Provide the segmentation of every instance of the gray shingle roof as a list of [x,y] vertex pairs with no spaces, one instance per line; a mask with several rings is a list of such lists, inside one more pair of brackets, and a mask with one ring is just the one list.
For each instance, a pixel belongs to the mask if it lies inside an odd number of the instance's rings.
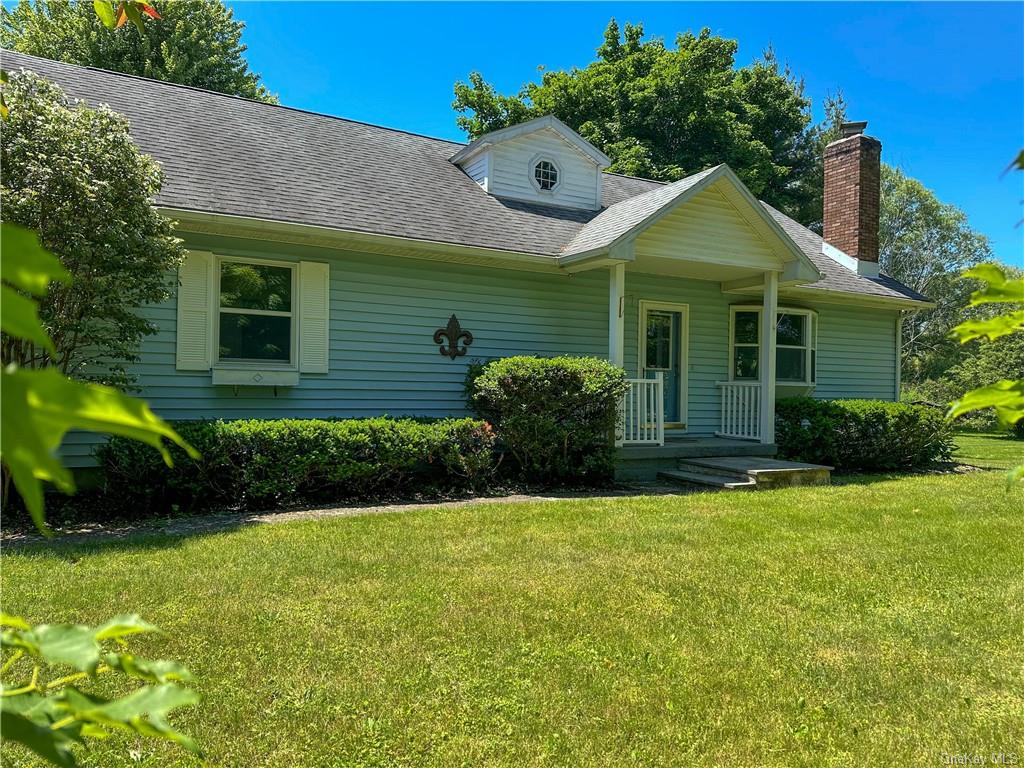
[[[57,62],[3,50],[0,63],[5,70],[24,68],[52,80],[71,96],[91,104],[106,104],[129,119],[134,140],[165,167],[165,183],[156,203],[167,207],[550,256],[582,250],[590,238],[643,220],[649,207],[665,196],[663,204],[703,177],[701,173],[670,185],[608,173],[603,174],[603,211],[586,211],[495,198],[487,194],[449,159],[464,144],[153,80]],[[885,277],[872,282],[855,275],[821,254],[820,238],[773,209],[768,209],[827,276],[814,287],[904,298],[914,293]]]
[[854,293],[883,298],[909,299],[914,301],[929,302],[928,298],[888,276],[881,273],[876,279],[856,274],[823,253],[823,240],[821,236],[813,232],[766,203],[761,202],[764,207],[809,258],[823,275],[819,281],[800,287]]

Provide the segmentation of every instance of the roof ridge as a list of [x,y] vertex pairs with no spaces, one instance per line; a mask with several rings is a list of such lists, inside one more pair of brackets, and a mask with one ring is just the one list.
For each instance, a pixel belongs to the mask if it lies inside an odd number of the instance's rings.
[[636,175],[613,172],[606,170],[602,172],[607,175],[630,179],[643,181],[660,185],[666,185],[674,183],[645,177],[636,176]]
[[4,54],[12,54],[71,68],[121,77],[174,88],[187,90],[272,108],[282,109],[348,123],[365,126],[458,146],[466,146],[466,143],[369,122],[283,104],[275,104],[248,97],[225,93],[195,86],[156,79],[99,67],[79,65],[4,48],[0,50]]

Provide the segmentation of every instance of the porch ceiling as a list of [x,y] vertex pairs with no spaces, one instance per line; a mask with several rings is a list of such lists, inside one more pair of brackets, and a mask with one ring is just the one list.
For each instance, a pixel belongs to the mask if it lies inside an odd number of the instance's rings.
[[667,258],[645,253],[637,253],[635,260],[626,264],[626,274],[639,273],[722,282],[727,282],[749,278],[757,280],[759,287],[763,279],[764,266],[756,268],[677,258]]

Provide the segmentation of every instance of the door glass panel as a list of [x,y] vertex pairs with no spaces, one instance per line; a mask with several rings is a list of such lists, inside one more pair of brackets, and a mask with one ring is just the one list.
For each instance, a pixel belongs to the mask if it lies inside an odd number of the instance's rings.
[[776,329],[776,345],[791,346],[805,346],[806,315],[779,314]]
[[672,365],[673,325],[673,313],[652,311],[647,313],[646,346],[646,368],[653,370],[669,370]]

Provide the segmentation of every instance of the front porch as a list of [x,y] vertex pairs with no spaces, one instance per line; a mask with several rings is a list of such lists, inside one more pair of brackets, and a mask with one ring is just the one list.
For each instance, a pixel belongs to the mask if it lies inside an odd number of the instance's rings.
[[[663,446],[671,437],[721,438],[769,446],[774,442],[777,337],[780,326],[778,295],[780,274],[775,270],[747,271],[743,282],[748,292],[753,284],[761,286],[756,300],[732,295],[734,285],[723,279],[660,277],[659,298],[648,298],[653,274],[632,271],[649,265],[630,265],[631,293],[627,302],[626,265],[621,263],[609,266],[608,348],[610,361],[626,369],[628,388],[621,401],[615,446]],[[806,346],[806,358],[802,362],[808,379],[812,374],[812,322],[809,315],[798,318]],[[668,286],[678,286],[675,301],[660,300]],[[630,324],[630,342],[635,334],[635,345],[626,345],[626,322]],[[745,337],[736,329],[743,325]],[[702,296],[700,303],[688,301]],[[804,310],[783,310],[787,314]]]
[[672,435],[726,438],[767,447],[774,442],[777,337],[781,337],[783,374],[786,386],[813,387],[815,312],[805,307],[787,307],[779,315],[779,292],[821,279],[817,266],[726,166],[720,166],[608,208],[584,227],[559,259],[559,266],[567,273],[608,270],[608,360],[626,370],[630,385],[621,403],[616,447],[663,446]]

